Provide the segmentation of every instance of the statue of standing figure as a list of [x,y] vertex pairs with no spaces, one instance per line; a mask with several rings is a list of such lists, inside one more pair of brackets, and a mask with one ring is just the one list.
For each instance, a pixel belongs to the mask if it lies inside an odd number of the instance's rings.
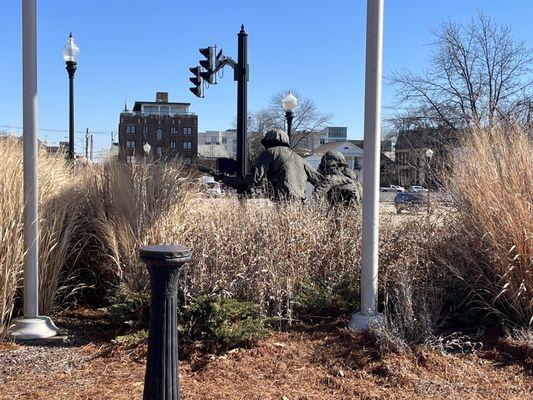
[[265,149],[260,154],[255,164],[253,174],[253,186],[259,186],[267,181],[272,189],[273,200],[294,200],[305,201],[306,197],[306,187],[308,182],[315,186],[317,185],[321,177],[310,165],[307,161],[290,148],[289,138],[286,132],[278,129],[267,132],[261,142]]

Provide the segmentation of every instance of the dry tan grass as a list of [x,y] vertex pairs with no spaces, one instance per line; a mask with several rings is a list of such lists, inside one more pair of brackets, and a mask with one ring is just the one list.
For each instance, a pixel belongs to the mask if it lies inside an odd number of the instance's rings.
[[[361,229],[360,210],[356,208],[331,210],[327,205],[317,203],[311,207],[298,203],[283,203],[275,205],[266,200],[254,199],[243,201],[232,195],[222,199],[208,199],[201,195],[197,180],[178,164],[147,163],[133,166],[112,162],[99,166],[89,166],[71,171],[63,160],[42,155],[40,173],[42,223],[41,248],[41,307],[46,312],[80,281],[68,279],[79,274],[91,274],[98,277],[95,284],[110,283],[125,292],[146,292],[148,283],[146,270],[136,255],[140,244],[183,243],[193,248],[194,260],[182,273],[181,286],[185,294],[194,296],[213,292],[257,303],[264,314],[293,318],[293,298],[304,283],[313,280],[335,283],[349,280],[356,290],[359,281]],[[418,303],[410,298],[418,295],[418,280],[422,279],[423,265],[429,265],[428,252],[420,250],[435,235],[419,222],[409,226],[390,223],[390,217],[384,217],[381,232],[382,287],[390,292],[385,301],[404,301],[407,308],[396,306],[395,311],[415,315]],[[21,286],[22,256],[22,219],[20,143],[11,141],[8,146],[2,145],[3,158],[8,166],[0,176],[3,180],[2,215],[5,219],[0,244],[2,262],[3,326],[8,321],[12,312],[15,293]],[[393,292],[398,277],[410,277],[411,289]]]
[[496,314],[500,317],[526,326],[533,324],[533,141],[528,133],[519,128],[496,128],[491,131],[479,130],[471,131],[462,142],[462,151],[455,163],[450,182],[451,191],[457,196],[458,210],[449,226],[457,232],[456,241],[452,244],[459,254],[449,260],[448,265],[470,288],[474,301],[487,310]]
[[[62,158],[50,157],[41,151],[39,165],[39,206],[41,211],[40,262],[40,310],[48,313],[60,291],[66,257],[72,245],[69,238],[74,229],[72,212],[76,205],[60,197],[75,184],[67,164]],[[0,334],[13,313],[14,298],[22,280],[24,247],[23,232],[22,144],[19,140],[12,138],[2,138],[0,144],[0,158],[3,164],[0,176]]]
[[[293,318],[292,302],[304,283],[313,280],[335,283],[349,280],[357,290],[359,280],[361,229],[360,209],[332,209],[323,204],[282,203],[275,205],[266,200],[254,199],[243,201],[232,194],[223,199],[208,199],[201,195],[198,180],[179,164],[153,162],[132,166],[114,162],[71,170],[63,159],[42,155],[40,162],[40,180],[42,220],[41,255],[41,307],[46,312],[79,281],[68,280],[74,274],[89,273],[98,277],[97,284],[111,284],[126,292],[147,292],[147,273],[137,256],[139,244],[184,243],[193,249],[194,261],[183,270],[180,282],[184,293],[192,296],[213,292],[257,303],[264,314]],[[444,262],[471,287],[478,300],[492,301],[491,306],[503,315],[524,320],[531,318],[531,177],[531,141],[517,130],[512,137],[494,132],[489,139],[480,132],[474,133],[464,145],[463,162],[458,164],[452,181],[459,190],[459,211],[447,223],[423,218],[403,219],[403,224],[393,223],[392,216],[383,216],[380,234],[380,284],[384,297],[380,300],[403,339],[418,341],[438,323],[441,303],[449,277],[433,261]],[[22,255],[22,171],[20,142],[8,140],[0,143],[0,157],[6,165],[0,173],[0,295],[0,322],[3,327],[11,317],[16,291],[21,287]]]

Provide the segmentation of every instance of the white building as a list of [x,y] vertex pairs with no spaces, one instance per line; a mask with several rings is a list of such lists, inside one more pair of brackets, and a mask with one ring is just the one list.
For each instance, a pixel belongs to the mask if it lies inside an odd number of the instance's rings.
[[219,145],[225,148],[227,153],[226,157],[235,158],[237,151],[237,135],[236,130],[230,129],[223,131],[214,131],[198,132],[198,145]]
[[360,182],[362,182],[363,174],[362,165],[363,167],[363,150],[359,147],[349,141],[333,141],[329,143],[323,144],[314,149],[313,153],[305,158],[307,162],[316,169],[319,165],[322,157],[327,151],[337,151],[343,154],[346,159],[349,168],[354,170]]
[[318,132],[302,135],[298,133],[295,134],[295,140],[293,141],[294,149],[304,155],[309,154],[322,145],[334,142],[343,142],[347,140],[347,127],[337,127],[329,126]]

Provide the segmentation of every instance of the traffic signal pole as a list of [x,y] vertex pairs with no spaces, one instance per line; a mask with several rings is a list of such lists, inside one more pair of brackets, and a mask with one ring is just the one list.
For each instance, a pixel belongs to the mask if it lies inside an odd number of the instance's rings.
[[203,91],[204,83],[216,84],[216,73],[228,65],[234,70],[234,80],[237,81],[237,151],[236,168],[235,172],[239,181],[243,184],[249,171],[247,129],[247,85],[249,78],[249,67],[247,59],[247,34],[242,24],[241,29],[238,35],[238,58],[237,62],[230,57],[223,55],[222,50],[216,55],[216,46],[211,46],[199,49],[200,53],[206,58],[200,61],[200,65],[189,69],[193,73],[193,77],[189,79],[195,86],[189,89],[196,97],[204,97]]
[[242,24],[238,37],[238,60],[237,67],[235,71],[235,79],[237,82],[237,173],[238,177],[243,178],[246,176],[249,170],[247,153],[248,148],[247,139],[247,85],[249,69],[247,61],[247,35]]

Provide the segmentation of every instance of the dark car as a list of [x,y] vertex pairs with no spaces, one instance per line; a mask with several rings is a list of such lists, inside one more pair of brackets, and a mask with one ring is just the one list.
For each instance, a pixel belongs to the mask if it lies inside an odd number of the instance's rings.
[[427,204],[427,200],[425,196],[419,193],[400,192],[396,194],[394,201],[397,213],[401,213],[402,210],[416,211],[423,207]]

